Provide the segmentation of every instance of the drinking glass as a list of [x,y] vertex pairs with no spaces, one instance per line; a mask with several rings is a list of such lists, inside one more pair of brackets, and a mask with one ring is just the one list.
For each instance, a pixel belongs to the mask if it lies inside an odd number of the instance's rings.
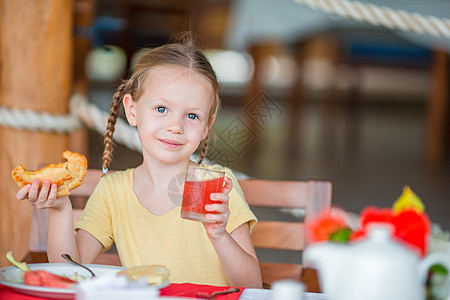
[[204,209],[206,204],[220,203],[220,201],[215,201],[210,199],[211,192],[212,193],[222,192],[223,188],[225,172],[223,171],[213,170],[195,166],[188,166],[185,180],[181,211],[180,216],[185,219],[211,223],[216,222],[206,219],[206,215],[208,212]]

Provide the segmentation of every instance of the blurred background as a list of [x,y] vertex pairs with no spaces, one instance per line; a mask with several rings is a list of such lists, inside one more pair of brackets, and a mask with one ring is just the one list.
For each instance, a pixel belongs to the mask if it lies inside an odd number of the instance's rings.
[[[333,204],[357,213],[367,205],[390,206],[399,195],[405,185],[409,185],[423,200],[432,220],[450,230],[450,193],[448,93],[448,44],[427,40],[419,35],[401,34],[379,27],[335,17],[290,1],[152,1],[150,5],[145,1],[97,1],[92,23],[97,32],[97,42],[118,46],[112,52],[96,47],[88,52],[86,67],[89,80],[89,100],[108,111],[114,89],[143,47],[152,47],[168,42],[179,32],[190,29],[197,34],[223,85],[221,94],[222,108],[214,128],[216,135],[215,143],[209,150],[209,159],[253,177],[286,180],[330,180],[333,184]],[[122,145],[117,145],[112,169],[120,169],[140,164],[140,155]],[[102,146],[100,133],[90,132],[89,149],[91,167],[100,167]],[[442,93],[447,103],[445,118],[438,127],[432,123],[438,116],[429,110],[434,93]],[[433,65],[439,56],[447,57],[439,65],[446,70],[446,90],[436,91],[433,82],[440,73]],[[431,140],[430,126],[442,136],[435,141]]]
[[[215,139],[208,152],[208,159],[233,169],[241,176],[283,180],[330,180],[333,185],[332,204],[356,213],[368,205],[388,207],[397,199],[405,185],[409,185],[422,199],[432,221],[450,230],[450,171],[449,40],[413,33],[400,32],[327,14],[289,0],[244,0],[240,1],[224,0],[153,0],[75,0],[73,4],[73,91],[83,93],[90,102],[105,112],[109,111],[112,96],[121,79],[126,77],[142,51],[168,42],[178,33],[189,30],[198,36],[201,47],[210,60],[223,86],[221,92],[222,107],[214,127]],[[372,3],[449,19],[449,2],[443,0],[406,2],[376,0]],[[90,168],[100,168],[103,146],[101,133],[86,128],[78,145],[87,156]],[[141,154],[117,142],[111,169],[123,169],[136,166],[141,162]],[[13,166],[21,161],[9,152]]]

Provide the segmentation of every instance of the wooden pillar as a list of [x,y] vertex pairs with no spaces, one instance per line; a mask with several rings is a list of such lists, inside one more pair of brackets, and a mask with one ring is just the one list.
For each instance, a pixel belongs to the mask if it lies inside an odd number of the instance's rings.
[[289,136],[288,155],[289,159],[294,160],[300,156],[301,146],[301,117],[305,103],[305,93],[303,69],[304,63],[308,55],[309,41],[299,41],[293,45],[293,56],[295,60],[295,71],[294,84],[290,87],[288,102],[288,128]]
[[[264,93],[266,88],[264,84],[262,76],[263,74],[263,60],[272,55],[277,55],[281,50],[281,45],[270,41],[266,41],[255,44],[251,45],[249,49],[249,53],[252,57],[254,62],[254,73],[250,81],[244,98],[244,102],[243,106],[245,110],[246,109],[258,107],[260,108],[263,100],[262,93]],[[250,118],[247,111],[245,115],[246,122],[248,127],[251,132],[259,136],[261,130],[259,125],[254,121]]]
[[[250,105],[259,106],[259,101],[262,100],[258,98],[259,94],[264,91],[264,87],[262,83],[261,75],[262,75],[261,69],[264,58],[271,54],[273,49],[273,44],[263,44],[254,44],[249,48],[249,52],[253,59],[254,63],[254,73],[252,78],[249,84],[247,92],[244,99],[244,109]],[[252,132],[257,133],[259,132],[259,127],[246,116],[247,124],[250,128]]]
[[[74,24],[78,33],[74,37],[73,41],[74,45],[74,54],[73,58],[74,62],[74,66],[73,91],[88,96],[89,94],[89,81],[86,75],[85,64],[88,54],[92,47],[90,36],[87,35],[87,29],[92,26],[95,17],[96,5],[96,0],[75,0],[73,14],[74,20]],[[75,152],[82,153],[89,160],[89,129],[85,126],[83,126],[70,135],[69,146],[70,150]]]
[[[68,100],[71,92],[72,76],[72,38],[73,2],[69,0],[41,0],[37,1],[19,0],[2,0],[0,6],[0,105],[10,108],[29,109],[35,111],[62,114],[68,113]],[[0,266],[7,265],[4,253],[11,249],[16,258],[20,259],[27,253],[31,218],[31,207],[27,202],[14,199],[18,188],[11,178],[10,172],[17,164],[22,163],[28,168],[35,169],[39,164],[63,160],[60,155],[68,147],[68,135],[0,127],[0,244]]]
[[88,28],[92,27],[95,16],[96,6],[96,0],[75,0],[73,13],[74,19],[74,23],[77,33],[74,37],[73,41],[75,50],[73,59],[74,61],[74,76],[73,80],[74,82],[73,87],[74,91],[87,95],[89,90],[89,82],[86,75],[85,62],[89,52],[92,46],[92,42],[91,38],[88,34]]
[[445,137],[449,135],[445,131],[449,116],[448,117],[449,101],[449,85],[450,81],[449,74],[449,54],[445,51],[438,49],[434,50],[433,62],[431,68],[430,90],[428,104],[427,134],[426,155],[427,165],[430,170],[438,170],[441,166],[444,156],[444,145]]

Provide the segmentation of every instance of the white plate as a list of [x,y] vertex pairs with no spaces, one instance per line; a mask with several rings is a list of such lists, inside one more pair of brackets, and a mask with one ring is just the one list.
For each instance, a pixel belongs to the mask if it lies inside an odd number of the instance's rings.
[[[34,286],[24,284],[21,276],[21,272],[15,265],[10,267],[0,268],[0,284],[10,287],[15,290],[22,293],[34,296],[58,299],[74,299],[75,293],[75,289],[53,288]],[[91,277],[90,273],[84,269],[67,263],[45,263],[41,264],[28,264],[31,270],[44,270],[59,275],[69,276],[77,273],[88,278]],[[109,274],[114,274],[123,269],[123,267],[91,264],[86,264],[98,277]],[[151,286],[158,289],[168,286],[171,283],[167,280],[160,285]]]

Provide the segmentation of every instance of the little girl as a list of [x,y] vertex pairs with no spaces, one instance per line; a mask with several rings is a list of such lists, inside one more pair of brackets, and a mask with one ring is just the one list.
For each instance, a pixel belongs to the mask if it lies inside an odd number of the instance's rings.
[[[206,57],[187,40],[161,46],[146,53],[138,60],[132,76],[118,87],[112,103],[106,132],[103,168],[107,170],[111,160],[113,131],[122,104],[129,124],[137,127],[142,148],[143,162],[140,166],[103,177],[92,194],[74,231],[71,202],[67,196],[56,198],[57,185],[45,180],[42,189],[38,191],[39,179],[17,192],[17,199],[26,199],[39,208],[49,208],[48,256],[50,262],[62,262],[61,253],[68,253],[81,263],[93,263],[101,252],[108,250],[115,242],[122,265],[128,267],[152,264],[161,264],[169,267],[171,282],[188,282],[201,284],[261,287],[261,276],[258,261],[250,237],[250,232],[256,221],[245,200],[236,179],[230,170],[226,169],[225,185],[222,193],[213,193],[210,197],[220,203],[206,205],[207,217],[213,223],[204,223],[182,219],[180,215],[181,195],[175,200],[168,192],[169,182],[185,173],[189,165],[197,165],[188,158],[201,144],[200,163],[205,156],[211,131],[220,103],[218,94],[220,87],[214,72]],[[207,168],[219,170],[220,166],[201,164]]]

